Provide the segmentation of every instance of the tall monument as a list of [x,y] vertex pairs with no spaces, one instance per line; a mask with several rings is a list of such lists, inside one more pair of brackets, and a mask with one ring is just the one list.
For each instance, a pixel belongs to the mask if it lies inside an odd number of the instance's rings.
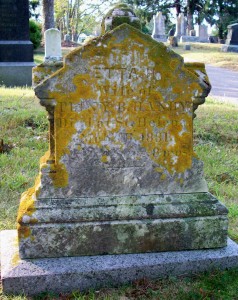
[[29,39],[29,4],[28,0],[1,0],[0,3],[0,84],[3,84],[7,86],[17,86],[32,85],[32,67],[34,66],[33,59],[33,45]]
[[153,16],[153,20],[154,26],[152,36],[152,38],[158,41],[160,41],[165,42],[167,39],[165,33],[165,18],[162,13],[163,12],[158,12],[157,14]]

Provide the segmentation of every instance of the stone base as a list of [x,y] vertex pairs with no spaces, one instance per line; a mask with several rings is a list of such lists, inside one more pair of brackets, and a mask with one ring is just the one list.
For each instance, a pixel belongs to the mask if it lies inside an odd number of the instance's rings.
[[66,293],[78,290],[82,291],[92,289],[96,289],[104,287],[117,286],[131,282],[142,278],[155,279],[171,276],[177,276],[181,275],[186,276],[206,271],[210,271],[216,269],[224,270],[225,269],[238,267],[238,245],[228,238],[228,246],[220,249],[198,250],[188,251],[133,254],[76,257],[43,259],[34,259],[20,260],[18,250],[17,241],[17,232],[11,231],[1,231],[1,270],[3,293],[18,294],[23,293],[27,295],[35,295],[46,291],[56,293]]
[[[93,255],[139,253],[167,251],[187,250],[222,247],[226,246],[228,222],[227,217],[227,209],[214,197],[208,193],[190,193],[192,194],[148,195],[103,197],[67,199],[38,199],[34,205],[34,212],[29,211],[29,214],[20,219],[18,224],[20,254],[21,258],[55,257]],[[24,201],[19,206],[24,210]]]
[[221,46],[221,51],[224,52],[237,52],[238,54],[238,45],[225,45],[227,44]]
[[32,68],[36,65],[32,62],[1,62],[0,65],[0,85],[4,85],[8,87],[21,86],[32,86]]
[[193,36],[181,36],[180,38],[180,42],[183,42],[181,43],[186,42],[199,42],[199,37]]
[[152,38],[157,41],[160,42],[167,42],[167,36],[165,35],[152,35]]

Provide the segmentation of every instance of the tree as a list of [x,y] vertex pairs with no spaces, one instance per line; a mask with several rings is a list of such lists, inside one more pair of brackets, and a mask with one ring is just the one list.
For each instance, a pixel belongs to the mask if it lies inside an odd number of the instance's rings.
[[[93,3],[85,5],[85,0],[55,0],[55,7],[56,27],[60,29],[63,34],[69,34],[73,40],[76,40],[78,35],[82,32],[87,32],[92,31],[97,24],[96,17],[102,14],[101,7],[105,1],[101,0],[102,1],[97,1],[97,5]],[[108,3],[109,3],[113,0],[109,0]]]
[[43,24],[42,29],[44,33],[47,29],[54,28],[54,0],[42,0],[43,18]]
[[218,35],[220,39],[224,39],[226,37],[227,31],[227,26],[232,23],[238,21],[238,0],[211,0],[209,1],[207,0],[204,9],[204,17],[209,24],[212,25],[216,25],[216,26],[218,30]]
[[38,0],[33,0],[29,1],[29,6],[30,18],[36,19],[34,20],[37,21],[40,14],[41,13],[37,12],[37,9],[40,3],[40,1]]

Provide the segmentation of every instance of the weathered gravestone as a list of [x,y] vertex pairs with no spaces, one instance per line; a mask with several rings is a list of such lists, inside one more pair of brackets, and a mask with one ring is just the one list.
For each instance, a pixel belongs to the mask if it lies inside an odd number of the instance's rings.
[[177,16],[176,23],[176,29],[175,36],[178,38],[176,39],[180,39],[181,36],[186,34],[186,23],[185,18],[183,13],[181,13]]
[[226,28],[228,28],[228,32],[226,41],[225,45],[222,45],[221,50],[224,52],[238,52],[238,23],[230,25]]
[[199,25],[199,42],[209,43],[207,42],[209,42],[208,33],[208,26],[207,26],[203,24],[201,25]]
[[153,21],[154,25],[152,34],[152,38],[153,38],[158,41],[165,42],[167,41],[167,38],[165,34],[165,16],[163,16],[162,12],[158,12],[157,14],[153,16]]
[[63,62],[61,46],[61,35],[59,30],[54,28],[52,28],[45,31],[45,36],[44,41],[45,39],[45,57],[44,62],[39,65],[33,69],[32,84],[34,88],[37,85],[42,81],[48,77],[59,69],[63,67]]
[[[75,50],[66,56],[63,67],[41,82],[34,90],[49,114],[50,132],[50,148],[40,161],[40,173],[33,187],[22,195],[18,215],[18,236],[20,259],[16,262],[12,273],[11,259],[2,251],[4,259],[3,286],[5,291],[18,292],[23,290],[29,294],[47,290],[59,292],[100,286],[108,284],[118,284],[144,277],[154,278],[169,275],[185,274],[208,269],[212,266],[223,268],[237,264],[237,249],[227,247],[227,209],[209,193],[203,175],[203,166],[193,150],[193,119],[196,108],[203,103],[210,89],[209,83],[203,64],[184,64],[183,59],[165,46],[127,24],[123,24],[102,36]],[[221,250],[196,251],[154,254],[149,252],[203,249],[226,247]],[[2,238],[9,246],[9,233]],[[229,254],[231,259],[224,262]]]
[[18,227],[20,254],[22,258],[51,257],[146,252],[222,247],[226,245],[227,233],[227,210],[207,192],[207,186],[203,176],[202,163],[193,152],[193,119],[194,107],[203,102],[210,88],[206,80],[204,69],[191,72],[184,64],[180,57],[131,27],[124,25],[111,32],[74,51],[67,56],[63,68],[35,88],[36,94],[49,113],[50,125],[50,149],[41,160],[41,171],[34,187],[25,193],[21,200],[18,217]]
[[7,86],[22,86],[27,85],[31,86],[32,82],[32,67],[34,66],[33,59],[33,45],[29,39],[29,7],[28,0],[1,0],[0,3],[0,84],[3,84]]
[[59,30],[55,28],[52,28],[45,31],[45,61],[62,61],[61,40],[61,35]]

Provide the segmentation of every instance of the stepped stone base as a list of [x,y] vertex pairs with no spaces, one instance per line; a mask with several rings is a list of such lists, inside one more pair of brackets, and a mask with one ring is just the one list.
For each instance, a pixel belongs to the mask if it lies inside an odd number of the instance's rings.
[[164,251],[191,250],[209,248],[217,248],[226,246],[228,222],[227,217],[227,209],[213,196],[209,193],[190,193],[192,194],[150,195],[121,196],[65,199],[38,199],[34,205],[34,212],[23,217],[18,226],[20,255],[23,258],[55,257],[70,256],[140,253]]
[[218,249],[166,252],[154,253],[132,254],[72,257],[35,259],[20,260],[17,243],[17,231],[1,231],[1,271],[3,290],[4,293],[34,295],[47,291],[58,293],[66,293],[78,290],[82,291],[91,289],[121,285],[143,278],[153,279],[162,278],[168,276],[191,275],[196,273],[218,269],[222,270],[238,266],[238,245],[229,239],[226,247]]

